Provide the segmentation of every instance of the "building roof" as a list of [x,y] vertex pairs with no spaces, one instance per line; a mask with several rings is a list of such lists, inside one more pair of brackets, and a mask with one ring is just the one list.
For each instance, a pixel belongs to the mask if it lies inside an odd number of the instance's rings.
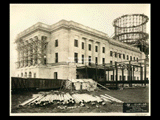
[[35,24],[23,31],[18,34],[16,39],[15,42],[20,41],[18,40],[37,30],[42,30],[46,32],[50,33],[62,27],[70,29],[74,29],[85,32],[86,33],[103,39],[107,41],[111,44],[121,47],[131,50],[132,50],[136,52],[142,52],[139,49],[130,45],[128,45],[117,40],[115,40],[111,38],[105,33],[89,27],[73,21],[61,20],[60,21],[54,24],[50,25],[45,24],[41,22],[39,22]]

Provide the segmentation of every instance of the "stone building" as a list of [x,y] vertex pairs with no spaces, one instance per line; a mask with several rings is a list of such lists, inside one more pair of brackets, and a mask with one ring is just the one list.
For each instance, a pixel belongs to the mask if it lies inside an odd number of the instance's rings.
[[[111,38],[105,33],[72,21],[62,20],[52,25],[47,25],[43,23],[39,22],[18,34],[15,42],[17,45],[18,59],[16,63],[17,64],[16,75],[19,77],[45,78],[63,79],[90,78],[95,79],[95,74],[91,71],[87,73],[81,67],[88,67],[95,69],[96,64],[102,66],[102,70],[99,69],[98,74],[98,79],[109,80],[114,80],[114,76],[112,71],[108,70],[103,74],[103,64],[108,64],[113,65],[117,62],[144,59],[145,57],[144,53],[137,48],[118,41]],[[135,68],[134,73],[133,80],[140,80],[140,68]],[[118,72],[118,80],[122,80],[122,72],[120,69]],[[127,80],[127,75],[128,73],[126,68],[124,71],[124,76],[125,76],[124,80]]]

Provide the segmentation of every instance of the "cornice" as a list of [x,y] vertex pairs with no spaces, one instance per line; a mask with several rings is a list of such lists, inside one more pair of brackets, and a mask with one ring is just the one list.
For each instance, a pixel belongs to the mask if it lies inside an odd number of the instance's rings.
[[113,39],[108,36],[107,34],[102,32],[89,27],[83,25],[75,22],[73,21],[62,20],[52,25],[49,25],[39,22],[35,24],[27,29],[23,31],[17,35],[16,41],[21,38],[36,31],[37,30],[46,31],[44,32],[53,33],[51,32],[58,30],[56,29],[64,28],[69,29],[73,29],[89,34],[93,36],[95,36],[99,38],[101,38],[109,42],[110,44],[125,48],[126,49],[132,50],[133,51],[142,53],[138,49],[134,47],[121,42]]

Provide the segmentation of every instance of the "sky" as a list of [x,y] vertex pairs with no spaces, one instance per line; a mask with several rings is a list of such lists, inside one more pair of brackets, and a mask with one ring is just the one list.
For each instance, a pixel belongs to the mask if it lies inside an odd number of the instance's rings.
[[144,14],[148,16],[149,17],[149,21],[147,24],[147,33],[151,32],[150,31],[150,4],[10,4],[10,77],[15,76],[15,70],[16,68],[15,63],[17,60],[16,44],[14,44],[15,39],[18,33],[19,33],[36,23],[38,22],[42,22],[46,24],[51,25],[63,19],[67,20],[71,20],[103,32],[108,34],[108,36],[112,36],[114,32],[113,21],[116,18],[126,14]]

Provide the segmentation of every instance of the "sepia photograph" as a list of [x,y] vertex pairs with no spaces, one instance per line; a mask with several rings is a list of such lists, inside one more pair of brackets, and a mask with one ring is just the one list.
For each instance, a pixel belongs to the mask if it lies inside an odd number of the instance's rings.
[[11,3],[9,7],[10,13],[9,12],[10,38],[10,81],[9,85],[10,97],[9,103],[10,107],[10,116],[151,116],[151,78],[150,59],[151,53],[150,45],[151,33],[151,5],[146,3],[147,4],[106,4],[70,4],[66,3],[60,4],[15,4]]

